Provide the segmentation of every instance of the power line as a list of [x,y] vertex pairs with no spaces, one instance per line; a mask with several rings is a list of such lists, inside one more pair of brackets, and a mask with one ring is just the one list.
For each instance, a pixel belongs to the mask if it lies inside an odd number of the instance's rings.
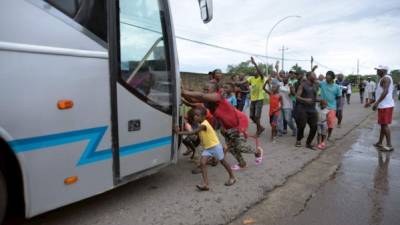
[[[175,37],[178,39],[190,42],[197,44],[206,46],[219,49],[236,53],[241,54],[253,56],[259,58],[265,58],[277,60],[281,60],[280,59],[279,57],[271,56],[267,56],[252,52],[245,51],[237,49],[222,46],[215,44],[204,42],[181,36],[176,35]],[[126,25],[135,27],[141,29],[160,34],[162,34],[162,32],[146,27],[134,24],[130,22],[127,22],[121,21],[121,23]],[[338,72],[343,73],[343,71],[329,67],[315,60],[314,61],[315,63],[320,66],[329,70],[337,71]],[[285,58],[286,61],[303,62],[310,62],[310,60],[308,59],[301,59]],[[367,67],[361,64],[360,63],[360,67],[362,67],[366,68]]]
[[[241,54],[249,55],[258,57],[263,58],[265,58],[279,60],[281,59],[279,57],[267,56],[256,53],[244,51],[236,49],[225,47],[218,45],[195,40],[184,37],[178,36],[175,37],[178,39],[179,39],[191,42],[198,44],[207,46],[224,50]],[[310,60],[300,59],[284,59],[287,61],[296,61],[307,62]]]
[[[196,40],[176,35],[176,38],[182,40],[202,45],[219,49],[236,53],[264,58],[279,60],[280,59],[279,57],[267,56],[256,53],[244,51],[236,49],[226,47],[214,44]],[[121,22],[122,24],[135,27],[141,29],[149,31],[160,34],[162,34],[162,32],[161,31],[153,30],[153,29],[141,26],[126,22],[122,21]],[[287,61],[308,62],[310,60],[302,59],[291,59],[284,59]]]
[[339,72],[342,73],[343,73],[343,71],[329,67],[323,64],[322,64],[314,59],[314,62],[318,65],[326,69]]

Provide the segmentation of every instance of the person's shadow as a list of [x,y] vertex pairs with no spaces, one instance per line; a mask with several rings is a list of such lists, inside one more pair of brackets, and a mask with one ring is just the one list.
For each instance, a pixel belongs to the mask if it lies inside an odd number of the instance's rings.
[[372,202],[370,225],[376,225],[381,224],[384,217],[384,200],[389,191],[389,186],[388,171],[390,159],[390,152],[385,153],[378,151],[378,163],[377,167],[375,171],[373,182],[373,189],[370,195]]

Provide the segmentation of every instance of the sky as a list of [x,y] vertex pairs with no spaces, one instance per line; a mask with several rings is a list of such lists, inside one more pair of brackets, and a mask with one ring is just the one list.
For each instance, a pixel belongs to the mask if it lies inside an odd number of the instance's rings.
[[[197,0],[170,0],[176,36],[187,38],[224,47],[261,55],[266,55],[266,43],[267,35],[275,23],[286,16],[297,15],[301,18],[290,18],[277,25],[271,34],[268,44],[268,56],[282,58],[282,53],[279,49],[283,46],[288,49],[285,53],[284,69],[288,70],[296,63],[306,69],[310,69],[310,61],[311,55],[319,66],[317,73],[324,73],[332,69],[335,73],[357,74],[357,58],[360,63],[359,74],[375,74],[374,67],[381,65],[387,65],[391,69],[400,69],[400,0],[387,0],[383,1],[369,0],[323,0],[319,1],[303,0],[282,0],[278,1],[266,0],[213,0],[213,20],[207,24],[203,24]],[[207,72],[216,68],[226,71],[227,66],[248,60],[250,55],[236,53],[202,45],[177,38],[177,46],[181,71],[194,72]],[[256,61],[265,63],[267,59],[260,57],[256,57]],[[268,59],[268,63],[274,64],[277,59]]]

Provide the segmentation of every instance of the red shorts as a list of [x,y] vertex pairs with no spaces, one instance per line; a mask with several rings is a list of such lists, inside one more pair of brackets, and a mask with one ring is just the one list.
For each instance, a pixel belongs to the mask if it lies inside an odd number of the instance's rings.
[[334,126],[336,122],[336,111],[334,110],[329,110],[328,114],[327,115],[327,122],[328,128],[334,128]]
[[391,124],[392,120],[393,111],[394,107],[389,107],[391,108],[386,108],[378,109],[378,124],[381,125],[387,125]]
[[271,127],[276,127],[278,124],[280,115],[280,111],[275,111],[277,112],[270,113],[270,123]]

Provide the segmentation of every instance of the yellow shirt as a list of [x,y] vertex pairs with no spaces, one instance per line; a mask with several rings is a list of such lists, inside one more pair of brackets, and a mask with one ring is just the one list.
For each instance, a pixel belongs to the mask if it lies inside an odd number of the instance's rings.
[[264,94],[263,87],[265,79],[262,79],[262,76],[260,76],[257,78],[256,79],[253,75],[246,80],[251,84],[250,99],[251,101],[262,100],[264,99]]
[[199,137],[201,141],[201,145],[206,149],[208,149],[220,144],[219,140],[215,131],[212,126],[211,126],[207,120],[205,120],[200,124],[206,127],[206,129],[205,131],[203,130],[199,132]]

